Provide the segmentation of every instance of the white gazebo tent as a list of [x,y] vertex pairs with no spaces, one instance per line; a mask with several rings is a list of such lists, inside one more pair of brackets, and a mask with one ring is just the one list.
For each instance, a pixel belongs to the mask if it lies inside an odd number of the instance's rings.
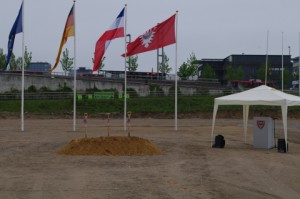
[[217,98],[215,98],[214,103],[213,118],[212,123],[211,142],[211,146],[213,141],[215,123],[218,107],[220,105],[243,105],[243,119],[244,131],[245,141],[246,143],[247,131],[248,122],[249,106],[252,105],[264,105],[277,106],[281,106],[283,124],[286,147],[287,149],[287,114],[289,106],[300,106],[300,97],[288,94],[267,86],[263,85],[258,87],[235,94]]

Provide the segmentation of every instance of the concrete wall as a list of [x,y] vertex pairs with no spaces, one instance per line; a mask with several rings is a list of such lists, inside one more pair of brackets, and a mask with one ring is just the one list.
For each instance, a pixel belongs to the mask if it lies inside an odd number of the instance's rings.
[[[25,89],[33,85],[38,89],[42,87],[46,87],[52,90],[56,90],[61,86],[65,85],[73,89],[73,77],[55,76],[50,76],[34,75],[30,75],[25,75]],[[78,92],[84,92],[86,89],[95,87],[99,89],[115,89],[122,92],[122,87],[124,83],[124,79],[95,79],[78,77],[76,86]],[[167,94],[168,96],[170,87],[174,85],[174,81],[168,81],[146,80],[128,80],[127,84],[127,88],[132,88],[136,90],[141,96],[147,96],[150,92],[149,88],[149,84],[159,84],[166,96]],[[3,93],[12,89],[21,90],[21,74],[12,74],[0,73],[0,93]],[[191,95],[196,92],[200,89],[205,89],[211,92],[211,90],[216,90],[219,84],[215,82],[210,83],[202,84],[198,82],[189,82],[191,83],[185,82],[178,83],[178,87],[181,93],[185,95]]]

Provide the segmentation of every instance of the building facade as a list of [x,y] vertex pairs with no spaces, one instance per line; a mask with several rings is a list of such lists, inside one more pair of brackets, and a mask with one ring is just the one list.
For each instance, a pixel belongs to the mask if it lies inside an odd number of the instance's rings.
[[[205,59],[199,60],[199,75],[206,65],[210,65],[214,70],[217,77],[223,84],[227,83],[226,75],[228,66],[232,67],[233,71],[242,70],[243,76],[242,80],[248,81],[251,80],[256,80],[261,79],[261,81],[264,81],[264,74],[266,63],[268,63],[268,72],[267,81],[271,82],[277,86],[281,85],[282,65],[284,69],[288,71],[288,73],[292,75],[293,71],[293,64],[290,55],[256,55],[237,54],[233,54],[223,59]],[[292,78],[289,79],[292,81]]]
[[[82,76],[90,74],[91,74],[94,72],[90,69],[85,68],[87,67],[79,67],[76,71],[76,75],[78,76]],[[73,69],[69,71],[68,76],[74,76],[74,69]]]
[[31,62],[27,70],[27,71],[36,72],[49,72],[49,71],[51,68],[51,64],[47,62]]

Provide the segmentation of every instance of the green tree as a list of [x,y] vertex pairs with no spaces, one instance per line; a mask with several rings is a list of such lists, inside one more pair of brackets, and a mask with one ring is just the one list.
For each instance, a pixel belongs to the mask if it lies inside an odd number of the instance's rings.
[[261,65],[258,70],[258,78],[263,81],[264,81],[265,77],[265,66]]
[[197,75],[198,69],[199,67],[197,59],[194,53],[192,52],[187,60],[187,62],[185,62],[179,67],[178,76],[183,80],[187,80],[188,78],[188,77]]
[[66,49],[63,53],[63,56],[61,60],[60,59],[61,66],[62,64],[62,69],[64,70],[65,74],[73,69],[72,64],[73,66],[73,58],[70,58],[69,56],[69,52],[67,48]]
[[235,80],[235,71],[233,69],[232,65],[227,65],[226,70],[225,79],[229,81],[231,80]]
[[19,70],[18,65],[18,63],[13,52],[12,53],[10,58],[9,67],[11,71],[15,70]]
[[171,66],[170,68],[168,63],[169,59],[165,53],[166,52],[163,52],[162,57],[162,63],[159,63],[158,70],[158,71],[162,73],[166,73],[166,74],[170,72],[172,70]]
[[229,81],[234,80],[242,80],[244,75],[242,68],[242,66],[239,66],[235,71],[232,66],[233,65],[228,65],[226,68],[226,70],[225,79]]
[[242,80],[244,77],[243,67],[241,66],[240,65],[237,69],[236,74],[236,79],[238,80]]
[[27,50],[27,46],[25,46],[24,59],[25,65],[24,63],[24,68],[25,70],[28,69],[29,66],[31,62],[32,58],[32,52],[28,52]]
[[198,61],[193,51],[190,55],[189,59],[187,59],[187,64],[190,71],[190,76],[194,76],[197,75],[199,66]]
[[202,75],[201,77],[211,79],[215,79],[217,78],[215,72],[211,66],[207,64],[208,65],[205,65],[203,70]]
[[[14,54],[12,53],[10,61],[10,70],[21,70],[22,68],[22,63],[23,58],[21,57],[16,58]],[[32,52],[28,52],[27,47],[26,45],[25,47],[24,58],[25,62],[24,67],[25,70],[28,69],[29,66],[31,62],[32,56]],[[3,49],[0,49],[0,67],[1,69],[4,65],[6,61],[6,55],[3,54]]]
[[[266,71],[265,69],[266,67],[265,66],[267,65],[263,64],[259,67],[258,72],[258,77],[261,81],[265,82],[265,74],[266,76],[265,71]],[[267,79],[269,82],[270,80],[269,76],[270,77],[272,73],[272,69],[268,64],[268,68]]]
[[136,56],[133,56],[127,57],[127,61],[126,61],[128,65],[128,71],[136,71],[138,67],[138,62],[137,64],[138,58],[137,54]]
[[[104,61],[106,57],[104,56],[103,56],[99,64],[98,70],[97,71],[99,75],[100,71],[101,70],[105,67],[103,66],[105,66]],[[92,62],[94,63],[94,58],[92,58]]]
[[0,69],[2,69],[6,62],[6,56],[3,52],[3,50],[4,49],[0,48]]
[[16,70],[22,70],[22,57],[18,57],[15,61],[16,63]]
[[182,62],[184,63],[180,66],[178,71],[177,74],[181,79],[182,80],[187,80],[187,79],[190,75],[190,71],[186,62]]

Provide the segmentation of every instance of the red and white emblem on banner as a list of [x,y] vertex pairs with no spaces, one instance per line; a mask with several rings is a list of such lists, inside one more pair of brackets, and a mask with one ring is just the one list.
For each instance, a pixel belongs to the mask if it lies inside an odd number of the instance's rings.
[[258,120],[257,122],[257,126],[259,129],[263,129],[265,125],[265,121],[263,120]]

